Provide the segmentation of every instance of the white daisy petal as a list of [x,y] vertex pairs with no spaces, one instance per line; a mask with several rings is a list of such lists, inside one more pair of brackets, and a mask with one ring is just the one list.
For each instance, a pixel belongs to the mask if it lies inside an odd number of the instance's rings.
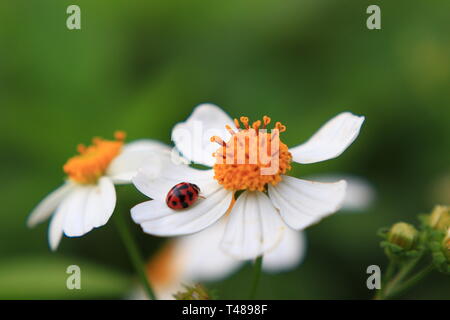
[[245,191],[238,198],[230,214],[223,239],[221,243],[223,250],[238,259],[252,259],[275,247],[281,240],[286,227],[269,199],[264,193],[256,191],[254,192]]
[[339,210],[345,197],[346,182],[342,180],[335,183],[322,183],[303,180],[288,176],[283,176],[283,180],[275,186],[269,185],[268,192],[273,204],[280,212],[283,219],[288,225],[294,229],[301,230],[317,222],[326,216]]
[[65,235],[71,237],[76,237],[84,235],[96,227],[104,225],[109,219],[113,212],[116,201],[116,196],[114,187],[112,181],[106,177],[101,177],[97,185],[81,186],[76,189],[70,196],[65,199],[61,205],[65,211],[65,215],[64,219],[63,228]]
[[35,208],[30,215],[27,221],[27,226],[32,227],[41,222],[45,220],[54,212],[57,207],[68,194],[74,189],[74,185],[69,180],[67,182],[52,192],[43,199]]
[[234,127],[234,121],[220,108],[212,104],[203,104],[196,107],[193,112],[186,121],[178,124],[172,129],[172,138],[178,150],[182,153],[184,157],[196,163],[203,164],[209,166],[213,166],[215,160],[212,155],[218,148],[217,144],[212,143],[209,139],[213,136],[218,136],[227,141],[230,136],[229,132],[225,129],[225,124]]
[[108,221],[112,214],[113,214],[116,202],[116,194],[115,190],[114,185],[110,179],[106,177],[99,178],[98,186],[91,190],[86,203],[84,227],[85,233],[95,228],[105,225]]
[[161,159],[164,161],[170,160],[170,154],[171,148],[168,146],[158,142],[150,140],[143,140],[126,145],[120,155],[115,158],[108,167],[107,174],[116,184],[130,183],[132,178],[136,175],[139,168],[143,166],[150,166]]
[[223,188],[214,181],[211,181],[209,186],[206,186],[202,191],[202,195],[206,198],[197,200],[197,202],[187,209],[177,211],[168,207],[165,201],[157,200],[148,201],[137,205],[131,209],[131,214],[134,221],[140,224],[145,232],[153,235],[162,236],[171,236],[188,234],[200,231],[215,222],[226,213],[232,201],[233,193]]
[[154,162],[151,166],[147,166],[139,169],[137,175],[132,180],[133,183],[138,190],[150,198],[164,202],[169,191],[173,186],[181,182],[187,182],[196,184],[200,189],[202,195],[211,186],[215,188],[215,184],[210,185],[213,180],[214,172],[213,170],[201,170],[193,168],[183,164],[174,164],[171,160]]
[[63,225],[63,229],[65,234],[70,237],[75,236],[80,236],[84,234],[84,219],[86,202],[89,197],[90,191],[95,187],[91,186],[80,186],[73,191],[61,204],[61,209],[65,212]]
[[263,270],[267,272],[282,272],[291,270],[297,267],[303,261],[306,251],[306,237],[304,233],[288,228],[287,227],[283,238],[278,246],[264,255],[263,262]]
[[356,116],[348,112],[344,112],[334,117],[326,123],[305,143],[289,149],[295,162],[306,164],[318,162],[334,158],[342,154],[349,145],[355,140],[359,133],[361,127],[364,120],[364,116]]
[[179,263],[183,269],[180,276],[184,282],[189,281],[195,282],[210,281],[218,281],[228,276],[241,266],[243,262],[233,258],[224,252],[219,247],[220,242],[223,237],[226,225],[226,219],[223,218],[211,226],[195,234],[178,238],[175,240],[178,254],[182,258]]
[[49,243],[51,250],[55,251],[57,248],[59,244],[63,234],[63,226],[65,214],[64,206],[59,206],[56,210],[55,214],[53,216],[49,225]]

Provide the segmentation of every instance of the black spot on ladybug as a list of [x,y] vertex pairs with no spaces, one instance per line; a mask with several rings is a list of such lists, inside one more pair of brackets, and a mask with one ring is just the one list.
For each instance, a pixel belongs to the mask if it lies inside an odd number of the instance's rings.
[[191,184],[193,189],[194,189],[197,194],[200,192],[200,188],[196,185],[195,184]]

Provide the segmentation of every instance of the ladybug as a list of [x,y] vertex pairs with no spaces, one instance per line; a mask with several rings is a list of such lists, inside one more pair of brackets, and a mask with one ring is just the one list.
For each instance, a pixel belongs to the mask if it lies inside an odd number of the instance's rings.
[[185,209],[192,205],[197,201],[199,197],[200,189],[197,185],[191,183],[185,182],[181,182],[172,187],[168,193],[166,197],[166,203],[168,207],[174,210],[180,210]]

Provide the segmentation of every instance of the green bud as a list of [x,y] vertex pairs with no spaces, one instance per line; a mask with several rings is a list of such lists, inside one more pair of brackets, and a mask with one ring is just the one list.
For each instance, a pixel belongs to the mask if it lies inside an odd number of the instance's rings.
[[450,226],[450,207],[446,206],[436,205],[438,206],[435,206],[430,216],[429,217],[429,224],[432,228],[437,230],[446,231]]
[[387,236],[387,240],[392,243],[404,249],[408,250],[413,248],[416,244],[418,237],[418,232],[415,227],[407,223],[400,222],[393,225],[389,231]]
[[207,291],[205,287],[200,284],[195,284],[197,285],[191,286],[184,285],[184,291],[180,291],[173,295],[176,300],[211,300],[210,296]]

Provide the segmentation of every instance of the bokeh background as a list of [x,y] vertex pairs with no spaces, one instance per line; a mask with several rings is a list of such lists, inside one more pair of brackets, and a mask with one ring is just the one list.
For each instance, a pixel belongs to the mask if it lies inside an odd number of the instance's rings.
[[[290,146],[304,141],[326,120],[344,110],[367,116],[359,139],[341,156],[333,161],[295,167],[294,174],[299,177],[322,174],[351,174],[365,177],[377,190],[377,199],[369,210],[356,214],[338,214],[307,230],[308,250],[305,262],[294,271],[276,275],[263,275],[257,298],[278,299],[367,299],[374,294],[366,289],[366,267],[371,264],[386,265],[375,231],[400,220],[414,222],[418,214],[430,211],[435,203],[450,203],[450,42],[449,1],[286,0],[166,1],[116,1],[17,0],[0,2],[0,139],[1,147],[0,298],[122,298],[137,280],[112,222],[80,238],[64,238],[57,252],[51,253],[47,244],[47,222],[30,231],[25,224],[28,214],[41,199],[63,181],[62,164],[75,153],[77,143],[88,143],[93,135],[110,138],[116,129],[126,130],[129,140],[147,137],[170,143],[170,130],[175,123],[186,118],[194,106],[203,102],[214,102],[234,116],[246,115],[258,119],[267,114],[287,125],[284,141]],[[253,269],[248,265],[228,279],[206,285],[216,290],[220,298],[247,298]],[[421,299],[450,298],[449,278],[434,274],[404,297]],[[118,187],[118,210],[125,212],[145,198],[131,186]],[[83,290],[68,291],[65,287],[65,270],[68,264],[80,264],[83,274]],[[147,258],[165,241],[144,234],[130,220],[130,224]],[[81,6],[82,30],[70,32],[66,27],[66,9],[71,3]],[[366,9],[371,3],[381,5],[383,30],[368,30]]]

